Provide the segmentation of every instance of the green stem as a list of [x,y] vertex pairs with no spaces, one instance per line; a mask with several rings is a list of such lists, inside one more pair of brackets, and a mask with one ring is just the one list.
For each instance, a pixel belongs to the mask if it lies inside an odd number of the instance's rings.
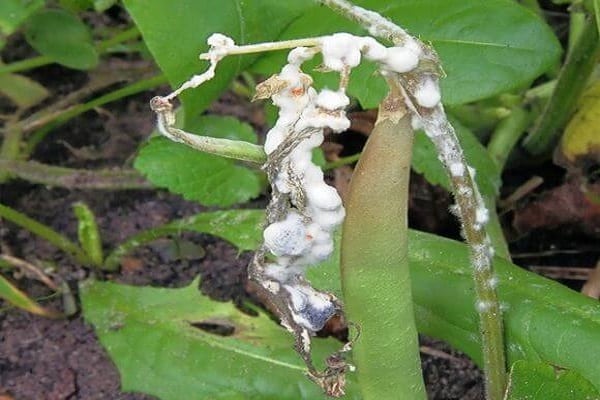
[[31,58],[5,65],[0,66],[0,74],[16,73],[25,71],[53,63],[53,61],[50,57],[46,56],[39,56]]
[[167,83],[166,77],[162,74],[150,78],[135,82],[122,88],[116,90],[94,99],[86,103],[76,105],[54,114],[45,121],[46,125],[33,133],[29,139],[24,149],[23,153],[27,155],[31,154],[35,148],[46,136],[50,131],[79,115],[100,106],[144,91],[161,85]]
[[191,229],[186,229],[187,224],[185,218],[184,220],[172,221],[171,223],[142,231],[129,238],[124,242],[117,246],[106,258],[104,264],[104,269],[109,270],[114,270],[118,269],[121,258],[132,251],[136,248],[144,245],[165,236],[178,234],[186,230],[193,230]]
[[[21,145],[22,129],[15,124],[8,123],[2,143],[0,147],[0,160],[9,160],[18,158],[21,150]],[[0,167],[0,185],[11,178],[11,174]]]
[[200,151],[225,157],[254,163],[263,164],[268,160],[262,146],[243,141],[209,137],[189,133],[177,128],[173,125],[176,121],[176,117],[171,104],[167,98],[160,97],[156,97],[151,100],[151,107],[158,117],[158,126],[161,133],[167,138],[176,142],[185,144],[190,147]]
[[136,25],[130,28],[120,32],[109,38],[98,43],[97,48],[98,52],[103,53],[107,52],[110,48],[114,46],[137,38],[141,35]]
[[[32,69],[54,63],[53,59],[47,56],[38,56],[9,64],[0,66],[0,74],[15,73],[23,72]],[[108,39],[99,42],[96,46],[97,51],[102,54],[106,52],[111,47],[124,42],[135,38],[139,36],[138,28],[134,27],[118,33],[114,36]]]
[[490,155],[497,163],[500,171],[504,170],[505,163],[514,147],[525,132],[531,121],[530,114],[521,107],[514,108],[509,116],[500,122],[494,131],[488,146],[488,151]]
[[146,181],[143,176],[134,170],[115,169],[95,170],[74,169],[49,165],[33,161],[5,160],[0,159],[0,171],[4,171],[12,176],[31,182],[53,187],[61,187],[71,189],[90,190],[116,190],[149,189],[153,188],[153,185]]
[[326,164],[323,168],[324,171],[332,170],[333,169],[356,162],[360,159],[362,153],[356,153],[356,154],[344,157],[342,157],[336,160],[330,162]]
[[560,72],[554,93],[546,105],[542,114],[532,131],[526,139],[524,143],[525,148],[532,154],[537,155],[548,153],[556,144],[564,127],[569,120],[579,98],[586,86],[588,78],[595,67],[600,50],[600,44],[598,40],[598,30],[593,19],[588,17],[582,32],[569,54]]
[[79,262],[86,265],[91,263],[88,257],[82,249],[76,244],[67,238],[51,228],[38,222],[23,214],[7,206],[0,204],[0,217],[4,218],[16,224],[51,243],[58,248],[71,255]]
[[407,213],[411,152],[405,150],[412,148],[413,134],[409,114],[405,107],[403,97],[398,89],[394,89],[381,105],[378,118],[353,175],[347,203],[347,214],[343,228],[341,252],[341,270],[345,309],[349,319],[360,328],[360,335],[353,347],[353,359],[356,365],[361,392],[364,400],[387,399],[425,399],[426,395],[421,374],[417,335],[412,301],[407,252]]

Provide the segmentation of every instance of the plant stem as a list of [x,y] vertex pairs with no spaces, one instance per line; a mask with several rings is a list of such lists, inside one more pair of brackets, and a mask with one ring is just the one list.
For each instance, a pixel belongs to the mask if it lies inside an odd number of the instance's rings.
[[[0,74],[15,73],[23,72],[35,68],[54,63],[53,59],[47,56],[38,56],[9,64],[0,66]],[[104,53],[111,47],[124,42],[138,37],[140,33],[136,27],[131,28],[118,33],[114,36],[108,39],[99,42],[96,46],[97,51],[100,53]]]
[[[486,394],[490,400],[503,400],[506,381],[506,369],[504,348],[502,315],[495,288],[497,280],[493,273],[490,240],[484,228],[489,218],[489,213],[473,179],[474,173],[467,164],[455,132],[448,120],[441,102],[433,107],[424,107],[419,105],[414,94],[420,82],[424,79],[431,79],[437,83],[439,72],[439,60],[432,48],[419,44],[423,53],[418,68],[404,74],[399,74],[397,78],[406,94],[406,101],[412,104],[416,114],[420,117],[425,131],[434,144],[441,160],[449,174],[465,238],[471,249],[471,261],[480,325],[486,384]],[[353,5],[345,0],[317,0],[340,14],[356,22],[376,36],[388,39],[397,45],[415,40],[404,30],[378,14]]]
[[346,165],[353,163],[359,160],[361,156],[362,152],[361,154],[360,152],[355,154],[337,159],[326,164],[323,168],[324,171],[332,170],[333,169]]
[[504,170],[505,164],[512,150],[518,141],[525,132],[531,121],[531,115],[521,107],[515,107],[509,116],[501,121],[493,132],[491,139],[488,145],[488,151],[490,155],[497,163],[500,171]]
[[0,66],[0,74],[16,73],[25,71],[53,63],[53,61],[50,57],[46,56],[38,56],[19,61],[6,65]]
[[571,117],[572,113],[581,94],[586,87],[588,78],[593,70],[600,52],[600,43],[598,39],[598,30],[592,17],[587,16],[582,32],[569,54],[560,72],[556,86],[552,96],[547,103],[541,116],[523,144],[531,154],[539,155],[548,153],[558,141],[564,127]]
[[67,238],[51,228],[38,222],[23,214],[7,206],[0,204],[0,217],[4,218],[37,235],[51,243],[58,248],[71,255],[79,262],[83,264],[90,264],[90,261],[84,251],[76,244]]
[[[8,123],[7,126],[0,149],[0,161],[5,159],[9,160],[18,158],[21,148],[21,144],[22,130],[16,124]],[[0,167],[0,185],[11,178],[11,174]]]
[[166,98],[156,97],[151,100],[151,107],[156,113],[158,117],[158,127],[162,134],[171,140],[188,145],[190,147],[200,151],[221,156],[260,164],[264,164],[267,159],[266,155],[262,146],[256,145],[248,142],[203,136],[192,134],[184,131],[173,126],[175,120],[175,116],[172,106]]
[[144,91],[161,85],[167,82],[166,77],[162,74],[150,78],[138,81],[94,99],[86,103],[76,105],[51,115],[45,122],[46,125],[34,132],[28,140],[24,150],[24,154],[29,155],[35,148],[46,136],[50,131],[83,113],[103,105]]
[[53,187],[61,187],[70,189],[95,190],[116,190],[149,189],[153,188],[153,185],[146,181],[143,176],[134,170],[113,169],[99,170],[94,171],[53,166],[32,161],[8,160],[0,160],[0,171],[5,171],[15,177],[35,183]]
[[343,227],[341,254],[341,269],[345,308],[350,320],[360,328],[360,336],[353,346],[353,358],[357,366],[357,373],[364,400],[387,399],[426,399],[420,366],[417,336],[410,285],[407,251],[407,218],[408,194],[411,160],[411,150],[414,137],[408,112],[399,88],[394,88],[381,104],[378,118],[353,175],[346,205],[347,214]]

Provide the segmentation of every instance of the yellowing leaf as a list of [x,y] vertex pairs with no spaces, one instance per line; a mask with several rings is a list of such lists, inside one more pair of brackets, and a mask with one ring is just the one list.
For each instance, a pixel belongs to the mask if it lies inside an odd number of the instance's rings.
[[590,88],[586,90],[580,99],[578,109],[567,126],[564,134],[562,138],[560,150],[566,161],[571,164],[575,163],[596,162],[600,161],[600,81],[596,81]]

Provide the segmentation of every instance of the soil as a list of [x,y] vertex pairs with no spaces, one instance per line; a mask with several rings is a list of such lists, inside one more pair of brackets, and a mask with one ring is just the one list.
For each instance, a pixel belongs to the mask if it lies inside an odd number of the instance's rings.
[[[0,399],[36,400],[97,399],[150,400],[152,395],[121,392],[118,371],[99,342],[93,330],[78,313],[66,319],[52,320],[27,313],[0,303]],[[0,202],[18,210],[71,238],[77,238],[76,225],[71,206],[78,201],[86,203],[97,217],[104,247],[107,251],[138,231],[203,211],[203,207],[161,190],[111,191],[98,192],[50,188],[15,180],[1,187]],[[148,285],[164,287],[179,287],[187,285],[198,275],[202,277],[200,290],[214,299],[239,303],[250,298],[245,289],[247,263],[252,254],[241,254],[228,243],[207,235],[187,233],[176,239],[194,244],[200,250],[185,257],[174,257],[167,250],[170,239],[162,239],[140,248],[125,258],[119,271],[111,274],[100,274],[99,278],[134,285]],[[50,135],[37,148],[32,159],[54,165],[81,168],[94,168],[130,165],[136,150],[153,128],[154,118],[147,106],[149,100],[155,93],[165,93],[168,89],[162,88],[152,93],[146,93],[110,104],[98,112],[89,112],[71,121]],[[423,370],[429,398],[433,400],[456,399],[472,400],[483,399],[482,373],[469,359],[442,342],[423,337],[421,341]],[[55,268],[54,276],[67,283],[77,299],[77,284],[92,274],[45,241],[11,224],[0,221],[0,244],[3,252]],[[452,199],[441,189],[431,186],[420,175],[414,175],[411,185],[410,223],[412,227],[452,237],[459,238],[457,225],[447,211]],[[517,237],[511,248],[521,253],[533,252],[530,263],[551,265],[555,259],[548,259],[542,253],[543,249],[556,248],[584,249],[567,259],[557,259],[565,265],[594,265],[599,250],[584,250],[593,240],[588,236],[578,236],[582,241],[567,240],[565,234],[545,234],[543,241]],[[63,95],[86,83],[86,74],[48,65],[29,74],[47,85],[58,96]],[[213,113],[238,115],[264,131],[264,117],[259,109],[242,107],[242,100],[228,92],[212,109]],[[14,274],[13,279],[19,287],[48,307],[62,309],[62,299],[47,296],[52,293],[38,281]],[[16,37],[11,54],[3,54],[5,61],[24,58],[31,54]],[[518,170],[505,178],[507,195],[522,183]],[[561,181],[563,172],[552,168],[552,179]],[[0,115],[11,110],[6,102],[0,102]],[[349,148],[360,147],[361,139],[344,144]],[[261,197],[251,206],[264,205],[267,199]],[[335,172],[330,177],[333,181],[339,175]],[[569,282],[576,289],[580,284]]]

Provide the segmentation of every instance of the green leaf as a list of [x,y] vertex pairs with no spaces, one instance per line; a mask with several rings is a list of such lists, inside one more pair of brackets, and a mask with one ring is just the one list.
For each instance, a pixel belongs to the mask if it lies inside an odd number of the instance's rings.
[[[201,399],[326,399],[320,389],[304,375],[305,368],[293,349],[293,338],[265,314],[254,317],[242,313],[230,303],[214,302],[200,295],[197,281],[187,287],[180,289],[165,289],[145,287],[132,287],[110,283],[88,282],[81,286],[82,307],[86,320],[94,325],[97,334],[120,370],[123,390],[144,392],[157,396],[162,400]],[[315,360],[322,361],[326,356],[339,349],[340,343],[331,339],[314,341]],[[203,323],[231,331],[230,336],[221,336],[198,328]],[[356,386],[350,373],[346,399],[358,399]]]
[[20,108],[25,109],[33,106],[39,103],[46,98],[49,94],[48,90],[43,86],[30,78],[21,75],[13,74],[0,74],[0,93],[8,98]]
[[93,0],[94,9],[98,12],[103,12],[107,10],[116,4],[118,0]]
[[169,235],[177,235],[184,231],[192,231],[200,233],[207,233],[225,239],[237,247],[241,251],[255,250],[259,246],[262,236],[260,229],[264,220],[264,210],[227,210],[225,211],[208,212],[173,221],[167,224],[153,228],[137,233],[118,246],[106,259],[105,266],[109,269],[115,269],[123,256],[139,246],[149,243],[159,238]]
[[[522,269],[502,259],[495,258],[495,266],[499,280],[499,296],[506,309],[504,316],[506,326],[508,355],[511,363],[521,360],[542,361],[578,373],[600,391],[600,364],[589,361],[600,359],[600,305],[595,301],[552,281]],[[207,375],[195,374],[190,378],[188,357],[184,360],[165,361],[164,368],[171,368],[163,378],[152,373],[145,378],[143,374],[152,367],[143,364],[147,360],[160,365],[165,355],[156,346],[169,346],[166,351],[186,355],[191,351],[187,344],[198,332],[187,335],[188,331],[171,330],[168,341],[161,333],[162,319],[169,325],[176,316],[169,310],[178,310],[179,304],[162,293],[176,293],[172,290],[143,288],[119,290],[119,296],[113,290],[97,296],[96,289],[105,285],[109,288],[117,285],[105,284],[93,284],[94,294],[87,288],[82,291],[84,313],[87,319],[96,325],[102,342],[116,359],[123,375],[132,378],[124,380],[127,390],[149,390],[139,387],[149,380],[170,390],[170,375],[190,380],[195,386],[199,382],[209,385],[212,379],[227,379],[227,371],[204,371]],[[465,244],[421,232],[409,230],[409,261],[416,318],[419,332],[442,339],[471,356],[476,362],[481,363],[481,354],[478,330],[478,316],[474,308],[475,303],[468,248]],[[318,288],[340,294],[339,250],[335,257],[319,266],[308,270],[308,278]],[[122,313],[122,307],[134,307],[140,303],[141,321],[147,321],[152,329],[139,328],[126,331],[127,335],[120,335],[119,327],[129,313]],[[248,225],[242,230],[259,242],[262,230],[257,225]],[[141,353],[130,351],[130,345],[143,347],[146,342],[153,345]],[[199,369],[206,357],[212,357],[208,354],[193,359]],[[131,376],[136,372],[123,372],[126,367],[134,371],[141,364],[140,376]],[[198,311],[196,303],[183,304],[193,311]],[[262,336],[252,343],[260,349]],[[184,349],[172,349],[173,343],[179,343]],[[238,383],[237,368],[233,380]],[[210,303],[212,308],[223,303]],[[108,328],[114,320],[113,331]],[[132,296],[120,299],[129,292]],[[143,298],[137,296],[142,293],[148,294]],[[140,364],[135,361],[140,356]]]
[[[142,33],[144,40],[158,64],[174,87],[189,79],[192,75],[202,73],[209,64],[198,59],[198,55],[208,49],[206,40],[212,33],[219,32],[232,37],[238,43],[243,44],[274,40],[291,20],[300,14],[307,4],[313,4],[308,0],[299,0],[292,2],[282,2],[278,0],[255,0],[251,1],[231,0],[219,2],[217,8],[213,0],[202,0],[186,1],[174,3],[162,0],[125,0],[124,4]],[[199,88],[182,94],[182,100],[187,110],[199,113],[209,105],[226,88],[236,75],[253,61],[256,57],[230,57],[218,65],[216,78]]]
[[[467,161],[476,171],[476,181],[481,191],[483,196],[494,199],[498,193],[501,183],[500,175],[501,171],[498,169],[497,165],[492,159],[484,146],[480,143],[475,135],[467,128],[461,124],[455,119],[451,117],[451,122],[455,130],[464,152]],[[413,151],[413,169],[417,172],[424,175],[427,180],[432,184],[439,185],[450,191],[450,182],[446,171],[438,157],[435,147],[429,138],[421,131],[416,133]]]
[[8,36],[18,29],[23,22],[33,13],[44,5],[44,0],[2,0],[0,3],[0,34]]
[[73,13],[77,13],[91,8],[93,4],[92,0],[60,0],[59,3],[64,9]]
[[[162,137],[151,138],[148,144],[143,147],[135,161],[134,167],[144,174],[154,185],[167,188],[172,192],[183,195],[185,199],[197,201],[205,205],[217,205],[224,207],[237,203],[245,202],[259,194],[261,186],[259,176],[255,171],[239,166],[232,160],[200,152],[182,144],[176,143]],[[207,136],[241,140],[256,143],[256,136],[250,126],[231,117],[204,116],[194,120],[192,130]]]
[[[439,54],[447,77],[441,81],[444,104],[460,104],[485,98],[529,84],[535,78],[546,71],[557,61],[561,51],[560,45],[549,27],[534,14],[511,0],[407,0],[391,3],[386,0],[365,0],[355,2],[364,7],[380,12],[425,42],[430,42]],[[343,31],[366,34],[353,23],[336,15],[329,9],[317,6],[307,11],[290,25],[282,35],[282,39],[316,36]],[[381,78],[374,75],[375,67],[366,65],[355,70],[348,91],[358,98],[364,108],[375,108],[386,92],[386,87]],[[265,74],[276,73],[284,61],[284,54],[271,54],[261,59],[252,69]],[[318,77],[318,83],[334,87],[334,74],[328,74],[332,77],[327,80]]]
[[34,15],[29,18],[25,34],[27,40],[32,47],[42,54],[49,57],[58,63],[71,68],[84,70],[94,68],[100,59],[93,42],[91,33],[88,27],[74,15],[62,10],[45,10]]
[[87,255],[92,264],[96,266],[101,266],[103,262],[103,253],[101,239],[95,217],[92,211],[83,203],[77,203],[73,205],[75,214],[78,220],[78,236],[81,247]]
[[[521,360],[542,361],[578,373],[600,390],[600,363],[589,362],[600,358],[600,305],[598,301],[582,295],[560,284],[525,270],[497,256],[493,263],[499,282],[498,292],[500,300],[506,310],[503,316],[505,321],[507,354],[511,363]],[[466,353],[480,365],[482,361],[480,341],[478,315],[474,307],[475,299],[468,247],[462,243],[419,231],[409,230],[409,263],[418,332],[442,339]],[[334,259],[319,266],[308,270],[308,277],[315,287],[341,294],[339,266]]]
[[7,279],[0,275],[0,298],[5,300],[13,305],[31,313],[42,316],[52,318],[60,317],[60,314],[54,311],[42,307],[17,288],[9,281]]
[[578,374],[571,371],[557,369],[547,364],[536,362],[529,362],[521,360],[513,364],[510,374],[508,393],[506,400],[595,400],[600,399],[600,395],[593,385]]

